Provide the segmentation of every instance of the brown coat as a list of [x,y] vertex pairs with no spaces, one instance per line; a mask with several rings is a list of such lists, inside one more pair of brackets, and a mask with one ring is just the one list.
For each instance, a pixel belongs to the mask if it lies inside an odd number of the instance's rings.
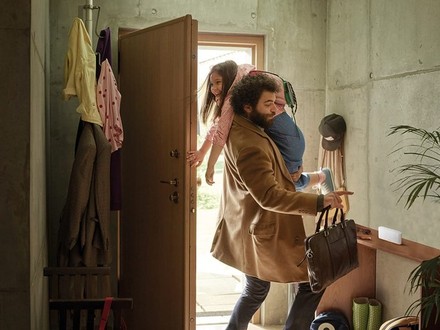
[[59,241],[58,258],[58,266],[86,266],[109,265],[111,260],[109,227],[110,223],[110,163],[111,147],[99,125],[85,122],[79,139],[71,174],[66,202],[61,215],[58,236]]
[[218,224],[212,245],[211,252],[215,258],[247,274],[264,280],[278,282],[299,282],[308,280],[305,261],[298,267],[305,254],[304,241],[306,237],[301,214],[317,214],[317,195],[313,194],[296,192],[282,157],[273,141],[260,128],[241,116],[236,115],[233,121],[228,140],[225,146],[224,186]]

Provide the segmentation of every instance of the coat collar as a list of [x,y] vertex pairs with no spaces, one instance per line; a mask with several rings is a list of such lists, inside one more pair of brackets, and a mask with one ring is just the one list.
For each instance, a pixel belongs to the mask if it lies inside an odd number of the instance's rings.
[[244,116],[235,114],[234,117],[233,121],[238,125],[250,130],[266,138],[269,138],[262,128],[252,122],[246,118]]
[[265,133],[263,129],[249,120],[243,116],[235,114],[234,117],[233,122],[237,125],[249,130],[259,135],[269,141],[270,145],[271,145],[274,152],[275,157],[278,163],[281,168],[285,168],[285,171],[282,171],[285,177],[286,177],[290,180],[292,180],[290,175],[285,164],[285,162],[277,146],[269,136]]

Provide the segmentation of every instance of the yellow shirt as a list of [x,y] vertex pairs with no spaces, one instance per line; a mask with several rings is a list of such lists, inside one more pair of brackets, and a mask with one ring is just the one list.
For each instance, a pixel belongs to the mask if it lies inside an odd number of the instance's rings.
[[94,123],[103,126],[102,121],[96,105],[96,60],[95,53],[92,48],[91,41],[83,22],[80,18],[75,18],[69,33],[68,51],[65,58],[64,70],[65,86],[63,93],[65,100],[69,100],[73,96],[77,96],[80,103],[76,110],[80,114],[83,121]]

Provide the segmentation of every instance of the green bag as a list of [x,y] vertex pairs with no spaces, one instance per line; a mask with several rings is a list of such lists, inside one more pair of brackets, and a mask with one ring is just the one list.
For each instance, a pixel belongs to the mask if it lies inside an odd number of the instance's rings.
[[293,116],[294,115],[296,114],[297,106],[297,102],[295,93],[291,84],[289,81],[287,81],[280,77],[283,81],[284,92],[287,105],[291,108]]

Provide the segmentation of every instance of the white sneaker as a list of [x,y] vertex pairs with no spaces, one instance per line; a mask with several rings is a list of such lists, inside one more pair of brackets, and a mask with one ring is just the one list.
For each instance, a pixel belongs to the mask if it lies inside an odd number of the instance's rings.
[[330,168],[322,168],[321,171],[325,174],[325,178],[324,182],[321,183],[320,186],[321,193],[324,194],[324,195],[329,193],[335,191],[335,187],[334,183],[333,176],[332,172]]

